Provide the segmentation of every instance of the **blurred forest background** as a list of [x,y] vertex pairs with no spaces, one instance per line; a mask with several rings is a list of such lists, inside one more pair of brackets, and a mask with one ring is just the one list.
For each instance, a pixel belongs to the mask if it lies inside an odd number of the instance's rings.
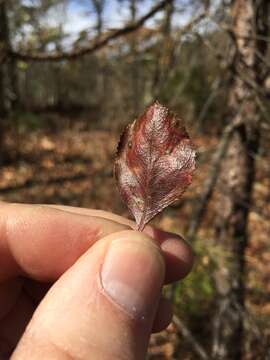
[[268,0],[168,0],[162,1],[138,0],[0,0],[0,199],[5,201],[37,203],[57,203],[108,210],[125,216],[129,215],[116,190],[112,173],[112,163],[119,136],[125,125],[138,115],[155,99],[177,112],[185,122],[198,151],[198,166],[193,184],[180,201],[167,209],[154,220],[155,224],[166,230],[183,234],[192,244],[196,253],[196,262],[192,274],[185,280],[167,289],[167,294],[174,300],[175,312],[173,324],[165,331],[152,337],[149,352],[149,359],[227,359],[231,360],[270,359],[270,144],[270,108],[269,104],[270,94],[270,5]]

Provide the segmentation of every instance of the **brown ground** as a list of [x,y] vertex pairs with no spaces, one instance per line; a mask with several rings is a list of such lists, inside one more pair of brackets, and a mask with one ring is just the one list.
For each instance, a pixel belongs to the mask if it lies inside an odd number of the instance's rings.
[[[53,203],[96,208],[111,211],[124,216],[129,216],[127,209],[121,201],[116,188],[112,172],[112,165],[118,136],[103,130],[76,130],[64,130],[60,133],[52,134],[41,130],[26,136],[10,135],[7,139],[7,144],[14,159],[12,165],[3,166],[0,176],[0,199],[6,201],[36,203]],[[258,159],[258,178],[255,185],[254,204],[250,214],[250,246],[247,253],[247,260],[249,268],[247,285],[249,296],[247,302],[253,317],[263,322],[270,316],[270,245],[269,241],[270,231],[270,190],[269,159],[263,158]],[[194,139],[201,156],[201,163],[198,167],[193,184],[179,203],[167,209],[154,220],[162,229],[184,233],[191,215],[192,206],[198,199],[203,179],[207,174],[207,165],[217,141],[208,137]],[[151,359],[170,359],[174,348],[178,343],[174,326],[170,326],[168,331],[154,337],[151,342]],[[204,223],[199,235],[203,238],[206,244],[211,236],[211,228],[214,212],[214,201],[211,201]],[[187,350],[185,359],[197,359],[189,355]]]

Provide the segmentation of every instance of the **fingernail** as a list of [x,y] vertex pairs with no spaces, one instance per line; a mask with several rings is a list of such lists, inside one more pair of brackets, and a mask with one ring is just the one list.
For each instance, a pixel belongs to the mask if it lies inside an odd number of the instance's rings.
[[133,318],[137,318],[144,319],[154,315],[159,300],[164,279],[165,268],[163,259],[157,246],[143,234],[134,232],[133,237],[128,238],[124,237],[113,241],[106,255],[101,274],[101,279],[104,290],[113,302],[114,302]]

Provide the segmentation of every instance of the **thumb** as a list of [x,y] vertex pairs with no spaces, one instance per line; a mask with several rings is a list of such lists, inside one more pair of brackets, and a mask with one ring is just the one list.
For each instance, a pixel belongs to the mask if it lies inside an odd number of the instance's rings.
[[11,359],[39,359],[43,358],[52,359],[121,359],[136,360],[145,358],[149,338],[161,293],[165,270],[163,259],[158,246],[149,237],[142,233],[130,230],[112,234],[99,241],[72,266],[53,286],[37,309]]

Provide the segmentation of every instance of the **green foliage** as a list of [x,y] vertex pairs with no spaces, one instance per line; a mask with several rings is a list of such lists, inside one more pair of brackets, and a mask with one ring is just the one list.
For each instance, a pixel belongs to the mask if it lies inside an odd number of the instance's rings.
[[197,240],[194,244],[194,248],[196,261],[192,271],[186,279],[178,283],[174,293],[174,304],[181,313],[187,313],[191,315],[197,316],[208,309],[211,305],[214,299],[215,291],[213,280],[213,274],[218,265],[216,261],[216,256],[217,248],[211,247],[200,240]]

